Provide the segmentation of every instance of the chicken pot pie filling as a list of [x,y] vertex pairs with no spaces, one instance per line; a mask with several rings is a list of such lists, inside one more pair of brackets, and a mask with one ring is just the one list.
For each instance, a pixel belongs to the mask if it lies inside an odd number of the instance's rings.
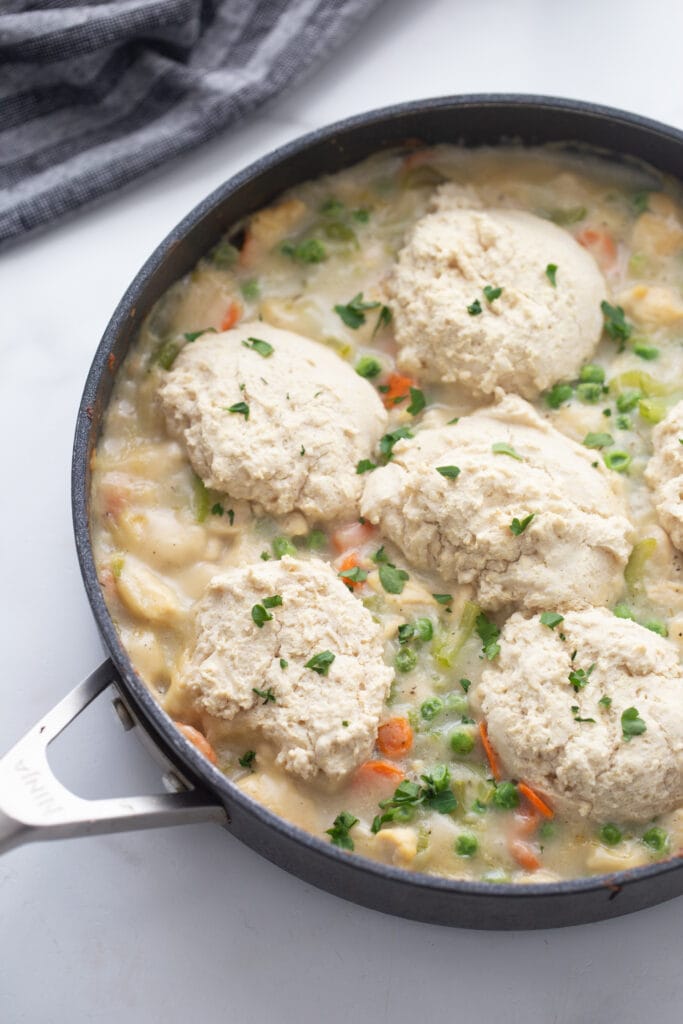
[[379,154],[347,170],[298,186],[236,227],[156,303],[120,369],[93,460],[91,530],[97,570],[109,610],[136,670],[189,741],[250,796],[290,821],[345,850],[416,871],[492,882],[547,881],[622,870],[679,854],[683,848],[683,562],[683,211],[679,186],[650,169],[549,149],[439,147]]

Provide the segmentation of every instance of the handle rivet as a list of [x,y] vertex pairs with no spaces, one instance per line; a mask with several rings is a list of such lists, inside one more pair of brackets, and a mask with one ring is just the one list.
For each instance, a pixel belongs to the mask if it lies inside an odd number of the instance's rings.
[[127,708],[119,696],[112,700],[113,707],[122,726],[125,731],[129,731],[135,726],[135,722]]

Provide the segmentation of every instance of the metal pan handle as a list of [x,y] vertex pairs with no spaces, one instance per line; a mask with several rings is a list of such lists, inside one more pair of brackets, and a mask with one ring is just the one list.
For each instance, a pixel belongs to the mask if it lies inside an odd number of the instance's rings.
[[211,821],[225,825],[228,817],[224,808],[196,789],[179,793],[96,800],[83,799],[68,791],[52,773],[47,758],[47,747],[103,690],[118,678],[113,663],[108,660],[66,696],[15,745],[0,761],[0,854],[26,842]]

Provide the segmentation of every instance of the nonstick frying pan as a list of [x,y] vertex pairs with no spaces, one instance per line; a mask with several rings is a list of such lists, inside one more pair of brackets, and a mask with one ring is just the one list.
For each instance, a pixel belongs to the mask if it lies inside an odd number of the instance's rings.
[[[481,95],[425,100],[370,112],[311,133],[254,163],[206,198],[166,237],[138,273],[116,309],[94,357],[78,414],[72,465],[72,496],[75,539],[85,587],[109,657],[91,676],[72,691],[0,761],[0,852],[29,841],[207,821],[221,825],[268,859],[313,884],[357,903],[396,915],[453,926],[495,929],[539,928],[583,923],[625,914],[683,893],[683,863],[678,858],[615,874],[552,883],[516,885],[450,880],[387,866],[341,850],[297,828],[249,798],[199,754],[177,730],[136,674],[120,642],[97,581],[89,530],[90,463],[116,373],[147,313],[171,284],[187,272],[233,224],[299,182],[343,168],[383,148],[399,146],[409,141],[461,143],[470,146],[517,142],[527,145],[553,143],[575,150],[589,149],[621,162],[644,161],[663,172],[683,179],[683,132],[618,110],[565,100],[531,96]],[[167,794],[88,802],[69,793],[49,771],[46,753],[49,742],[111,683],[117,690],[114,705],[125,728],[134,728],[164,765]]]

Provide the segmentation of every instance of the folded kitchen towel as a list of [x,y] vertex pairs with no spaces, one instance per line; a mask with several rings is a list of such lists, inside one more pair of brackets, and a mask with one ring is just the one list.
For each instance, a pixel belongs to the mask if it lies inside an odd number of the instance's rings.
[[305,76],[358,28],[380,0],[87,0],[2,0],[0,19],[0,245],[116,189],[175,156],[196,147]]

